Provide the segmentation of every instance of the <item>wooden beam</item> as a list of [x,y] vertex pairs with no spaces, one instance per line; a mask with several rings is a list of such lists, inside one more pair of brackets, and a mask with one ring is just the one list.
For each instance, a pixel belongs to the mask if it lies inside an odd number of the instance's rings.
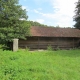
[[73,39],[73,49],[74,47],[74,37]]

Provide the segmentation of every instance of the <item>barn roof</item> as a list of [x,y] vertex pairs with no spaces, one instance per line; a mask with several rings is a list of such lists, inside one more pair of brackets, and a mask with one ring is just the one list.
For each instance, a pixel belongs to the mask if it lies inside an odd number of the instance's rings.
[[80,30],[79,29],[69,28],[59,28],[45,27],[38,27],[34,26],[36,27],[31,27],[30,32],[31,32],[31,36],[45,37],[79,37],[80,39]]

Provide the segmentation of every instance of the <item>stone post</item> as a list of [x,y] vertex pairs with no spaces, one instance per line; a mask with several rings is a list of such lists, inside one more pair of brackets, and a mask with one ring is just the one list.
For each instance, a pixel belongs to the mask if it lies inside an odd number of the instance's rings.
[[18,39],[13,39],[13,51],[18,51]]

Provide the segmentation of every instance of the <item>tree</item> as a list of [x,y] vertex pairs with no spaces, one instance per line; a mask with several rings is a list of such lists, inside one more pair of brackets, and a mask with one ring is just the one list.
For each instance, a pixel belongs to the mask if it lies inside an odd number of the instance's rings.
[[25,23],[27,22],[26,21],[28,17],[26,14],[26,10],[25,9],[23,10],[21,5],[18,4],[18,0],[0,0],[0,41],[5,42],[11,41],[15,38],[18,38],[25,39],[25,36],[29,35],[29,31],[30,25]]
[[53,27],[55,26],[50,26],[43,24],[40,23],[35,21],[27,21],[27,23],[28,23],[32,26],[44,27]]
[[77,4],[76,7],[75,12],[74,21],[76,22],[74,26],[76,28],[80,29],[80,0],[77,0],[79,1],[75,4]]

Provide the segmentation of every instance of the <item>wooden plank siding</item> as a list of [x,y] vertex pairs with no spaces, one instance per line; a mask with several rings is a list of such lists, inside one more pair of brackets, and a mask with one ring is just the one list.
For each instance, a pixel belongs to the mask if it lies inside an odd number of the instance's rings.
[[27,37],[27,40],[21,40],[20,38],[19,43],[19,48],[27,48],[27,47],[31,49],[47,49],[48,46],[50,46],[54,49],[58,48],[63,49],[67,49],[74,48],[79,46],[79,43],[80,39],[78,38],[73,38],[59,37]]

